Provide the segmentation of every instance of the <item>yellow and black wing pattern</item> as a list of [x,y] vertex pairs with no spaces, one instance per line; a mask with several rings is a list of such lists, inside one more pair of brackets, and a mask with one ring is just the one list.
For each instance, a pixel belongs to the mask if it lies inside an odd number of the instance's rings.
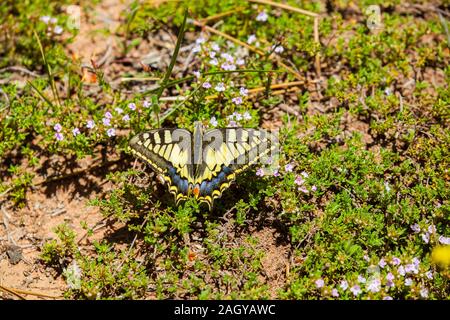
[[210,129],[204,132],[200,123],[196,123],[193,134],[183,129],[159,129],[141,133],[130,140],[129,145],[131,152],[148,163],[154,171],[162,175],[169,186],[169,191],[175,195],[176,204],[192,195],[202,202],[206,202],[211,210],[215,198],[220,198],[224,190],[229,187],[237,175],[252,165],[273,154],[277,146],[273,135],[267,131],[254,129],[236,128]]

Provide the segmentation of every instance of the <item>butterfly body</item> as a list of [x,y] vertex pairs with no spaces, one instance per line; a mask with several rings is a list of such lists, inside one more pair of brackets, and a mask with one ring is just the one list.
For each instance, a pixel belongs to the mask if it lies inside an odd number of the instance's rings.
[[224,190],[228,188],[238,174],[274,151],[276,146],[274,135],[263,130],[239,128],[212,129],[204,131],[201,122],[196,122],[193,134],[184,129],[157,129],[139,134],[131,139],[129,143],[129,149],[136,156],[147,162],[157,173],[161,175],[169,187],[169,191],[175,195],[175,200],[177,204],[181,201],[193,196],[201,202],[206,202],[211,210],[214,199],[219,198]]

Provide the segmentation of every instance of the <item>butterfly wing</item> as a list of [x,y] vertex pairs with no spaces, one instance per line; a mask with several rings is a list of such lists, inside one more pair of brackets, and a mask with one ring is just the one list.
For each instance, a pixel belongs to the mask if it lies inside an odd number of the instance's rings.
[[195,167],[194,176],[194,184],[200,184],[200,189],[199,200],[207,203],[211,209],[214,199],[221,197],[224,190],[228,188],[237,175],[273,152],[276,148],[277,142],[274,135],[269,132],[263,130],[240,128],[226,128],[224,129],[214,129],[206,131],[203,136],[203,162],[199,165]]
[[182,129],[157,129],[150,131],[141,133],[132,138],[129,143],[129,150],[136,156],[147,162],[154,171],[163,176],[164,180],[168,183],[170,192],[175,195],[177,204],[182,199],[188,198],[189,184],[193,183],[193,175],[192,154],[191,150],[192,146],[192,136],[189,131]]

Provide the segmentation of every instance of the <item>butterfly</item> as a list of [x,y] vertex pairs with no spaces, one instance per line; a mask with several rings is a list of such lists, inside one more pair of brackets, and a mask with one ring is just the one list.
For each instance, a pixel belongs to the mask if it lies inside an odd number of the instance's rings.
[[147,162],[153,170],[161,176],[168,185],[169,190],[175,197],[176,204],[193,196],[199,201],[207,204],[210,210],[212,210],[214,200],[221,197],[224,190],[228,188],[235,179],[237,175],[258,162],[263,162],[276,153],[278,142],[275,134],[261,129],[237,128],[222,128],[204,130],[202,122],[195,122],[193,133],[185,129],[177,129],[163,128],[140,133],[132,138],[129,142],[129,151],[139,158]]

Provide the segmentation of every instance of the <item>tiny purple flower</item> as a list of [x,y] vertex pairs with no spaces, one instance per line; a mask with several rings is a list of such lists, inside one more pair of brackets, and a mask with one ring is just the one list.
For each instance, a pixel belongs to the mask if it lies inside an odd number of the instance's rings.
[[262,168],[260,168],[256,171],[256,175],[262,177],[265,175],[265,174]]
[[143,102],[143,107],[146,108],[150,107],[152,104],[152,103],[146,100]]
[[432,278],[433,280],[433,272],[431,271],[427,271],[425,274],[427,278],[431,280]]
[[339,297],[339,294],[337,289],[335,288],[333,288],[331,294],[333,297]]
[[102,119],[103,124],[106,126],[110,126],[111,125],[110,120],[110,119],[105,117],[105,118]]
[[434,225],[430,225],[428,228],[428,232],[431,234],[437,233],[436,232],[436,227]]
[[196,39],[196,44],[198,45],[202,44],[206,42],[206,39],[202,36],[200,36],[200,37]]
[[217,84],[215,88],[215,89],[217,92],[221,92],[225,91],[225,87],[224,83],[221,82]]
[[292,172],[294,167],[294,165],[290,163],[286,165],[285,166],[285,171],[288,172]]
[[314,184],[311,188],[311,191],[314,192],[318,189],[317,188]]
[[284,52],[284,50],[283,46],[279,45],[278,46],[274,45],[271,47],[271,51],[272,50],[276,53],[280,53]]
[[421,234],[422,240],[426,243],[428,244],[430,239],[430,236],[428,232],[424,234]]
[[247,44],[251,45],[253,43],[257,40],[256,36],[253,34],[249,35],[249,36],[247,40]]
[[417,224],[411,225],[411,229],[416,233],[419,233],[421,229],[420,230],[420,226],[416,223]]
[[54,125],[54,130],[57,132],[61,132],[62,128],[62,126],[58,123]]
[[243,104],[242,103],[243,101],[241,97],[240,96],[232,98],[232,102],[237,105]]
[[309,177],[308,172],[307,174],[304,170],[302,173],[301,171],[301,175],[305,178],[308,178]]
[[324,281],[323,279],[319,279],[315,281],[316,287],[318,288],[322,288],[324,285]]
[[404,276],[406,273],[405,268],[403,266],[399,266],[401,267],[398,267],[397,271],[399,275]]
[[[115,108],[115,110],[118,114],[122,114],[123,113],[123,109],[119,107]],[[106,114],[105,115],[106,117]]]
[[340,287],[344,292],[348,287],[348,282],[346,280],[342,280],[340,283]]
[[58,25],[54,27],[53,32],[58,35],[59,35],[63,33],[63,28],[60,26]]
[[230,121],[229,122],[228,127],[237,127],[237,122],[236,122],[232,120]]
[[218,121],[217,121],[216,117],[213,116],[210,120],[209,123],[212,125],[210,126],[216,127],[218,125]]
[[110,119],[113,117],[111,113],[109,111],[105,113],[104,116],[105,118]]
[[277,169],[275,169],[273,173],[273,176],[278,177],[280,176],[279,170]]
[[214,51],[210,51],[209,54],[210,58],[215,58],[217,53]]
[[391,262],[393,266],[394,265],[398,265],[402,262],[401,261],[399,258],[395,257],[393,257]]
[[236,70],[236,66],[234,64],[230,64],[226,62],[222,64],[221,67],[224,70],[228,71],[232,71]]
[[294,182],[296,184],[300,186],[304,184],[304,182],[305,182],[301,176],[297,176]]
[[192,50],[193,53],[197,53],[201,51],[201,46],[199,45],[195,45]]
[[204,82],[202,85],[203,88],[208,89],[212,87],[212,85],[208,82]]
[[299,191],[300,191],[306,194],[309,193],[308,189],[306,187],[302,186],[303,187],[299,187],[298,190]]
[[406,286],[411,286],[413,284],[413,280],[410,278],[406,278],[404,283],[405,283]]
[[378,264],[380,268],[384,268],[387,264],[383,258],[381,259],[380,260]]
[[57,23],[57,19],[55,17],[51,17],[50,19],[50,23],[55,24]]
[[200,78],[201,74],[199,71],[194,71],[193,74],[194,74],[196,78]]
[[224,59],[228,62],[230,63],[234,63],[234,59],[233,56],[229,55],[231,54],[226,53],[222,53],[221,56]]
[[420,292],[420,296],[423,298],[428,298],[429,293],[428,289],[424,288],[421,288]]
[[247,89],[244,87],[240,87],[239,92],[240,90],[240,95],[243,96],[248,96],[248,89]]
[[264,22],[268,20],[268,16],[266,12],[265,11],[261,11],[263,12],[260,12],[256,18],[256,21]]
[[394,276],[390,271],[386,276],[386,279],[389,281],[393,281],[395,277]]
[[412,260],[413,265],[417,267],[419,267],[420,263],[420,260],[416,257],[415,256]]
[[381,288],[381,281],[378,279],[374,279],[370,281],[367,286],[367,290],[373,293],[379,292]]
[[56,132],[55,135],[56,140],[58,141],[62,141],[64,138],[63,134],[59,132]]
[[[235,112],[231,115],[238,121],[242,120],[242,115],[240,113],[236,112]],[[233,102],[237,103],[234,101],[233,101]]]
[[218,60],[214,58],[215,59],[212,59],[208,62],[212,65],[217,66],[218,64]]
[[51,17],[49,16],[41,16],[40,19],[40,21],[45,22],[43,23],[48,24],[50,21]]
[[215,51],[220,51],[220,47],[217,43],[213,43],[211,46],[211,49]]
[[241,58],[240,58],[236,60],[236,65],[237,65],[241,66],[245,64],[245,60]]
[[125,114],[122,118],[122,120],[127,122],[130,121],[130,118],[128,114]]
[[72,131],[73,136],[78,136],[76,135],[80,134],[80,132],[79,128],[74,128]]
[[440,236],[439,239],[439,243],[446,245],[450,245],[450,237],[448,237]]
[[350,290],[353,294],[355,296],[359,295],[362,292],[360,286],[358,285],[354,285],[354,286],[350,288]]
[[359,283],[365,283],[366,282],[366,278],[360,275],[358,275],[358,279],[357,279]]
[[384,91],[385,95],[388,96],[392,94],[392,93],[390,88],[386,88]]
[[136,104],[134,103],[129,103],[128,106],[129,109],[134,111],[135,109],[136,111]]
[[386,296],[382,298],[384,299],[382,300],[392,300],[394,299],[390,296]]
[[95,127],[95,122],[92,120],[88,120],[86,126],[88,129],[91,129]]
[[111,128],[107,130],[107,135],[110,137],[112,137],[116,135],[116,133],[114,128]]
[[249,112],[246,111],[243,115],[244,120],[248,120],[252,119],[252,117]]

